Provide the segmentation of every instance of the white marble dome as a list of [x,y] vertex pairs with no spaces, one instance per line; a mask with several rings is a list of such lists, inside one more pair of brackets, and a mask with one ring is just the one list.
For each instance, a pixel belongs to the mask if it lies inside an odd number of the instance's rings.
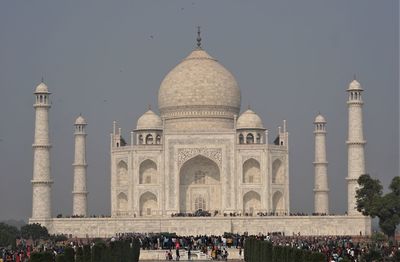
[[315,119],[314,123],[326,123],[326,121],[324,117],[320,114],[318,114]]
[[363,90],[360,83],[356,80],[354,79],[349,85],[348,89],[346,90],[361,90],[361,91]]
[[165,77],[161,84],[158,95],[158,103],[161,116],[172,117],[195,117],[199,115],[203,117],[215,117],[226,116],[233,119],[233,115],[240,113],[241,95],[239,87],[234,77],[228,70],[201,48],[198,48],[193,51],[174,68]]
[[162,129],[162,121],[160,117],[161,116],[159,116],[151,110],[150,109],[146,112],[138,119],[137,124],[137,128],[138,130],[145,129]]
[[250,109],[247,110],[241,114],[237,120],[237,129],[264,129],[263,125],[262,120],[255,112]]
[[46,84],[42,82],[36,87],[35,92],[36,93],[49,93],[49,90]]
[[80,115],[79,115],[76,120],[75,123],[75,125],[87,125],[87,123],[85,119]]

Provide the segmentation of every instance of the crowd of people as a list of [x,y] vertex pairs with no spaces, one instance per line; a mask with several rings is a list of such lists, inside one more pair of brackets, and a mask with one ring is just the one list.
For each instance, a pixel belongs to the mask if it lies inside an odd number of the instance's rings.
[[244,217],[253,216],[258,216],[262,217],[267,216],[329,216],[334,216],[337,214],[317,213],[311,213],[311,214],[300,212],[295,213],[277,212],[258,212],[253,214],[252,212],[243,212],[245,213],[237,212],[225,213],[221,213],[217,210],[212,213],[208,211],[199,210],[193,213],[189,212],[172,213],[170,217],[207,217],[214,216],[235,217],[239,217],[246,216]]
[[137,234],[133,233],[119,234],[119,238],[135,237],[139,239],[142,249],[147,250],[166,249],[166,259],[168,260],[173,254],[172,250],[178,250],[177,257],[179,254],[179,250],[184,249],[188,251],[199,250],[212,259],[226,259],[221,254],[228,253],[231,248],[237,249],[240,257],[243,258],[244,245],[247,238],[252,237],[266,241],[270,241],[273,245],[282,246],[288,246],[293,248],[302,249],[325,254],[329,262],[341,261],[344,257],[352,261],[360,261],[361,256],[367,254],[372,250],[380,252],[382,256],[387,258],[394,257],[400,250],[399,243],[397,242],[391,244],[387,241],[379,243],[373,242],[369,238],[363,237],[358,237],[355,239],[349,236],[302,236],[299,234],[295,234],[288,236],[281,232],[271,232],[264,235],[253,236],[234,234],[226,234],[222,236],[207,235],[197,236],[180,236],[165,234]]
[[[168,233],[151,233],[147,234],[133,233],[121,233],[112,238],[106,240],[106,242],[110,242],[123,239],[138,239],[143,250],[165,250],[165,260],[179,260],[181,252],[184,251],[188,259],[194,251],[203,253],[209,258],[213,260],[226,260],[230,252],[234,250],[243,258],[244,248],[246,239],[250,237],[265,241],[270,241],[273,245],[280,246],[288,246],[293,248],[302,249],[325,254],[329,262],[339,261],[342,259],[347,258],[353,261],[360,261],[361,256],[368,253],[372,250],[380,252],[382,256],[390,258],[396,256],[400,250],[399,243],[395,242],[390,245],[388,241],[380,242],[372,242],[370,238],[364,237],[353,238],[348,236],[303,236],[296,234],[288,236],[280,232],[271,232],[264,235],[250,236],[246,234],[241,235],[237,234],[227,234],[219,236],[214,235],[180,236]],[[0,257],[3,261],[22,262],[28,261],[30,254],[37,251],[50,251],[56,254],[62,253],[67,246],[75,248],[84,244],[94,245],[95,240],[83,239],[72,241],[70,240],[56,243],[47,241],[42,241],[37,245],[32,248],[32,244],[22,240],[18,243],[16,248],[12,249],[8,248],[0,248]]]

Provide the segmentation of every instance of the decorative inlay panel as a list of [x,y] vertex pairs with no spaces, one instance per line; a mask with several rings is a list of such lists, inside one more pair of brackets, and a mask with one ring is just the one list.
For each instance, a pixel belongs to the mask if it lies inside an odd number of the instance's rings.
[[197,155],[202,155],[211,159],[217,164],[219,168],[221,168],[222,162],[222,153],[221,149],[213,148],[185,148],[181,149],[178,149],[178,168],[180,169],[183,164],[188,160]]

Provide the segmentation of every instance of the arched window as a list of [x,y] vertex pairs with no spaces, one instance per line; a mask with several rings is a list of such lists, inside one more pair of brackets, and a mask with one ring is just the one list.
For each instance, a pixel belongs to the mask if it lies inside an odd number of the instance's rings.
[[143,135],[139,135],[139,142],[138,140],[139,144],[143,144]]
[[239,144],[244,144],[244,137],[241,133],[239,136]]
[[196,211],[200,209],[202,210],[206,210],[206,203],[205,199],[201,196],[197,196],[195,199],[195,209],[194,207],[195,211]]
[[153,136],[150,134],[149,133],[146,137],[146,144],[153,144]]
[[158,135],[156,137],[156,144],[161,144],[161,137],[162,136]]
[[254,142],[254,137],[250,132],[246,137],[246,143],[249,144],[253,144]]

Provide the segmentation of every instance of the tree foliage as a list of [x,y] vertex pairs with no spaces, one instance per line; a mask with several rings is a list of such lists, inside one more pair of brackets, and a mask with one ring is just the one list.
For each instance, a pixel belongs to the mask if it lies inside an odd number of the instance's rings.
[[15,226],[11,226],[4,223],[0,223],[0,247],[11,246],[15,246],[16,240],[19,234],[19,231]]
[[32,238],[33,240],[44,239],[48,239],[49,237],[48,231],[46,227],[39,225],[41,224],[35,223],[33,224],[28,224],[22,227],[21,228],[21,234],[22,238],[27,239]]
[[364,215],[369,216],[373,218],[378,217],[379,219],[379,225],[383,232],[390,237],[394,237],[396,227],[400,222],[400,177],[398,176],[394,177],[389,187],[390,192],[384,195],[382,191],[382,186],[379,180],[371,178],[368,174],[366,174],[359,177],[358,182],[360,187],[356,192],[357,206],[357,210]]

